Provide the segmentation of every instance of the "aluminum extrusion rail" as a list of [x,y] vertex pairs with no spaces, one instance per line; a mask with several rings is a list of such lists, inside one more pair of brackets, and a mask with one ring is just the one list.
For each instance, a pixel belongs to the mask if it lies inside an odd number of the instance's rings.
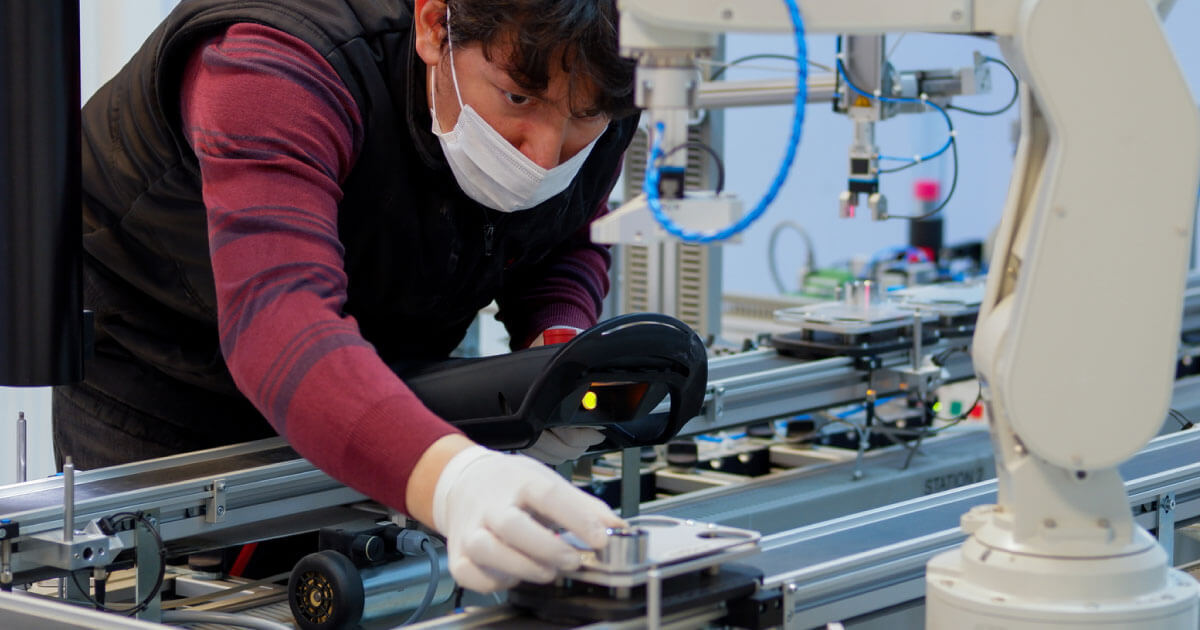
[[[780,590],[784,599],[785,627],[791,629],[822,627],[831,622],[845,621],[891,608],[908,606],[907,614],[920,612],[916,606],[924,596],[925,563],[934,555],[957,547],[965,537],[958,525],[959,517],[972,506],[994,502],[996,482],[992,480],[784,532],[762,539],[762,554],[738,562],[764,570],[763,588]],[[1140,525],[1153,529],[1160,523],[1159,510],[1141,511],[1145,504],[1171,495],[1175,521],[1200,518],[1200,463],[1195,454],[1200,451],[1200,429],[1159,437],[1121,467],[1130,500]],[[509,606],[500,605],[431,620],[414,628],[461,629],[491,627],[562,627],[535,621]],[[645,628],[645,619],[634,619],[624,624],[631,628]],[[694,628],[704,616],[691,617]],[[693,612],[711,614],[710,608]]]
[[[701,414],[687,423],[678,434],[683,437],[715,432],[770,418],[775,418],[862,401],[868,388],[867,372],[856,367],[852,358],[840,357],[817,360],[802,360],[782,355],[770,348],[712,359],[709,364],[709,382]],[[882,369],[876,370],[871,386],[881,397],[901,391],[898,375],[887,368],[904,368],[911,360],[910,350],[902,350],[881,355]],[[1188,276],[1182,319],[1182,336],[1200,335],[1200,273]],[[973,367],[968,356],[959,352],[945,365],[948,383],[974,377]],[[933,355],[961,342],[943,340],[924,348],[925,355]],[[654,412],[666,413],[668,407],[663,403]]]
[[[367,500],[363,495],[342,485],[297,455],[280,437],[159,459],[77,473],[75,491],[75,524],[77,528],[92,519],[121,512],[144,511],[154,514],[161,536],[176,553],[269,537],[304,531],[369,516],[346,506]],[[63,527],[63,478],[55,477],[0,488],[0,518],[20,523],[20,551],[13,554],[13,573],[37,569],[21,559],[38,549],[37,535],[51,533]],[[304,514],[303,524],[294,516]]]
[[643,504],[641,514],[657,514],[756,530],[765,535],[792,530],[798,527],[994,478],[993,452],[988,432],[981,427],[934,437],[922,443],[917,454],[910,461],[908,452],[902,445],[868,451],[861,462],[862,477],[852,475],[857,465],[853,459],[808,466],[750,479],[744,483],[692,492]]
[[[159,519],[168,522],[171,511],[184,516],[203,514],[212,492],[203,486],[215,480],[224,480],[228,519],[236,508],[288,497],[345,488],[292,451],[280,437],[80,473],[76,474],[77,523],[116,511],[156,509],[164,512]],[[803,362],[768,349],[712,359],[705,415],[692,419],[680,435],[693,435],[753,421],[859,401],[866,394],[866,376],[845,357]],[[53,477],[0,487],[0,517],[20,521],[22,532],[32,534],[62,528],[62,478]],[[350,491],[333,498],[310,502],[313,509],[366,499],[361,494]],[[883,392],[899,387],[895,380],[880,376],[874,383]],[[951,364],[960,379],[969,375],[969,362],[962,360]],[[906,360],[905,353],[894,353],[885,363],[898,366]]]
[[[806,361],[782,355],[770,348],[710,360],[708,386],[702,413],[684,426],[678,435],[689,436],[715,432],[753,422],[858,402],[864,399],[869,388],[867,371],[857,368],[851,358],[841,357]],[[908,350],[881,355],[882,369],[875,370],[870,386],[880,397],[897,393],[902,387],[898,376],[887,369],[907,366],[911,361]],[[947,363],[948,383],[973,377],[973,368],[967,356],[959,352]],[[951,343],[941,342],[925,348],[931,354],[950,347]],[[656,411],[665,412],[667,407],[663,404]]]
[[[996,480],[990,481],[865,512],[766,537],[762,540],[763,553],[745,562],[764,570],[764,587],[782,589],[788,628],[816,627],[920,600],[924,595],[924,565],[934,555],[956,547],[966,538],[959,527],[959,518],[972,506],[996,502]],[[1157,529],[1160,523],[1172,526],[1163,543],[1174,538],[1174,523],[1200,517],[1200,431],[1183,431],[1157,438],[1120,468],[1137,522],[1148,529]],[[1164,518],[1163,511],[1169,505],[1170,519]]]

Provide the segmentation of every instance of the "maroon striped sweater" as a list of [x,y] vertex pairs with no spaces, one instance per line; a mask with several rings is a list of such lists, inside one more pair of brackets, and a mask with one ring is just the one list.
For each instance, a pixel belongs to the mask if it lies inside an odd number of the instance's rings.
[[[200,165],[218,307],[222,351],[237,386],[302,455],[340,481],[396,509],[405,510],[405,489],[413,466],[429,444],[456,430],[429,411],[381,360],[360,333],[355,319],[344,312],[347,283],[337,231],[340,184],[353,168],[363,132],[358,108],[332,67],[303,41],[263,25],[238,24],[199,47],[190,60],[182,85],[182,113],[185,129]],[[596,322],[600,301],[607,290],[607,258],[594,248],[584,248],[556,263],[562,272],[529,294],[531,321],[507,322],[514,337],[525,343],[552,324],[587,328]]]

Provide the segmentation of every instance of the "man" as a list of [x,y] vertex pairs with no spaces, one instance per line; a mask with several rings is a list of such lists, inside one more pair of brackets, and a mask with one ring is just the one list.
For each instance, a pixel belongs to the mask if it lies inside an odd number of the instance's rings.
[[[631,66],[617,55],[614,0],[184,0],[122,71],[84,107],[85,303],[97,312],[96,355],[83,384],[55,389],[55,450],[86,469],[280,433],[304,456],[339,480],[447,535],[452,572],[462,585],[482,592],[504,588],[520,579],[546,581],[578,564],[578,554],[544,525],[564,527],[592,545],[604,544],[604,528],[622,524],[605,505],[579,492],[529,457],[482,449],[427,410],[388,366],[447,356],[479,309],[495,298],[516,349],[540,342],[542,330],[594,325],[606,287],[607,254],[588,240],[588,226],[605,204],[636,123],[628,112]],[[595,431],[546,433],[535,448],[549,456],[574,456],[599,439]]]

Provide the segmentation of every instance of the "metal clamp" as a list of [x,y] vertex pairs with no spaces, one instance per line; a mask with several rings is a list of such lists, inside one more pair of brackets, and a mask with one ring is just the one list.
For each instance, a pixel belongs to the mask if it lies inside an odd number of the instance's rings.
[[224,479],[216,479],[204,489],[210,494],[206,504],[205,522],[209,523],[217,523],[225,520],[226,510],[226,484]]
[[108,565],[125,546],[120,536],[105,534],[94,519],[83,530],[73,533],[71,540],[64,540],[62,534],[51,532],[23,537],[21,541],[20,558],[21,563],[36,566],[47,566],[69,571]]
[[19,523],[12,521],[9,519],[0,519],[0,540],[9,540],[17,538],[20,532]]
[[716,422],[723,416],[725,404],[724,399],[727,389],[723,386],[714,386],[709,388],[708,392],[710,399],[705,408],[705,413],[706,417],[709,422]]
[[1157,540],[1166,553],[1168,562],[1174,566],[1175,513],[1176,501],[1174,492],[1169,492],[1159,496],[1157,502]]

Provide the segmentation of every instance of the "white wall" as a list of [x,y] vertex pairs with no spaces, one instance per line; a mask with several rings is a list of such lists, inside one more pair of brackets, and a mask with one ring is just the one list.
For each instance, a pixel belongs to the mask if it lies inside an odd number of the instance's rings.
[[[144,39],[178,1],[176,0],[80,0],[81,82],[82,97],[85,101],[105,82],[115,74],[138,48]],[[0,387],[0,485],[14,482],[17,478],[16,453],[17,413],[24,411],[28,425],[28,475],[30,479],[51,474],[55,471],[52,449],[50,399],[50,388],[14,388]]]

